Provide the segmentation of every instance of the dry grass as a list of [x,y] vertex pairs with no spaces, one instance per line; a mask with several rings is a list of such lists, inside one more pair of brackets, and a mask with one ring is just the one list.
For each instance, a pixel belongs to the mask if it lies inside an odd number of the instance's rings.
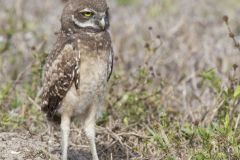
[[[122,0],[110,1],[111,15],[111,30],[115,54],[114,72],[110,82],[106,104],[107,108],[98,122],[97,137],[100,159],[168,159],[240,159],[239,113],[240,101],[240,73],[239,30],[240,26],[238,14],[240,10],[239,5],[239,0],[214,0],[210,1],[206,0],[197,1],[185,0],[176,1],[172,0],[146,0],[142,1],[132,0],[128,1]],[[45,131],[46,126],[35,99],[41,86],[41,71],[45,58],[55,39],[54,33],[59,29],[59,21],[63,4],[60,0],[45,1],[21,0],[0,1],[0,70],[0,130],[6,132],[19,131],[23,133],[28,132],[34,134]],[[75,125],[72,135],[72,148],[83,150],[85,141]]]

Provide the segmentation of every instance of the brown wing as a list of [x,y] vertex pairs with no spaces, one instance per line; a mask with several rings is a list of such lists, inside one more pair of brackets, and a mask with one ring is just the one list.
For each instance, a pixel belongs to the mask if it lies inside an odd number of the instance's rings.
[[45,75],[43,84],[42,103],[41,107],[42,111],[46,113],[47,115],[48,120],[58,122],[60,121],[60,117],[61,116],[57,115],[57,110],[63,99],[73,84],[75,84],[75,86],[78,90],[79,80],[80,55],[79,51],[74,50],[73,46],[70,44],[66,44],[64,47],[56,57],[54,60],[50,60],[47,64],[47,69]]

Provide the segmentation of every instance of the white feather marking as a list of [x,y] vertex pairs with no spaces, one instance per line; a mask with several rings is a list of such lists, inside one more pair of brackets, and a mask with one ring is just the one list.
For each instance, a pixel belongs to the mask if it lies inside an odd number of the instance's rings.
[[97,28],[99,27],[97,26],[93,23],[91,22],[93,21],[87,21],[83,23],[79,22],[74,16],[73,14],[72,17],[72,21],[78,26],[82,28],[90,27]]
[[69,51],[73,50],[73,46],[69,44],[67,44],[66,46],[65,44],[64,50]]

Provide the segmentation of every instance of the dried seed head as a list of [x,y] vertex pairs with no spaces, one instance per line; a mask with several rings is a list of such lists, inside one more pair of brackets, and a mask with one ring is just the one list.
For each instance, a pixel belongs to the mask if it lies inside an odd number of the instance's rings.
[[235,45],[236,48],[239,48],[240,46],[239,42],[238,44],[237,42]]
[[224,22],[228,23],[229,18],[227,17],[229,16],[225,15],[223,17]]
[[235,37],[234,33],[230,32],[229,35],[229,37],[234,38]]
[[154,28],[151,26],[150,25],[148,29],[151,30]]
[[162,37],[159,35],[157,35],[156,38],[159,39]]
[[233,66],[232,66],[235,71],[237,71],[235,70],[239,67],[238,66],[237,64],[233,64]]
[[149,43],[145,43],[145,48],[149,49],[150,48],[150,44]]
[[150,66],[149,69],[151,71],[153,71],[153,66]]
[[36,50],[36,46],[32,46],[31,48],[34,52]]

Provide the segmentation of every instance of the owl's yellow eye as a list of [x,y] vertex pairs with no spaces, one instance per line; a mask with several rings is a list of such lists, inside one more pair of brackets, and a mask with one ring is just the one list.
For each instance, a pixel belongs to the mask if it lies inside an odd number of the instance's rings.
[[95,14],[92,12],[81,12],[82,15],[86,17],[91,17]]

